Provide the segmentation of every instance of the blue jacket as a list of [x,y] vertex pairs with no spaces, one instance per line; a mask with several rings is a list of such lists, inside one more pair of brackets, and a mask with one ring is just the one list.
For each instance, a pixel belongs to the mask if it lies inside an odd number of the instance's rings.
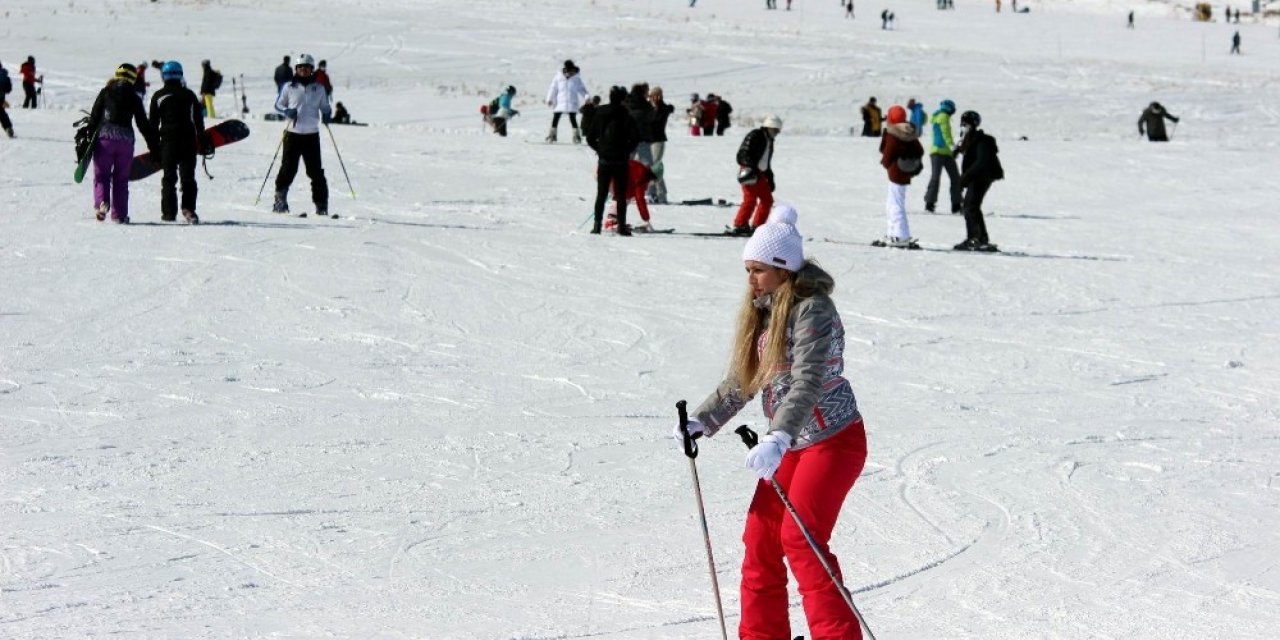
[[915,128],[918,135],[924,135],[924,128],[927,118],[926,112],[923,106],[918,102],[912,106],[908,117],[910,122]]

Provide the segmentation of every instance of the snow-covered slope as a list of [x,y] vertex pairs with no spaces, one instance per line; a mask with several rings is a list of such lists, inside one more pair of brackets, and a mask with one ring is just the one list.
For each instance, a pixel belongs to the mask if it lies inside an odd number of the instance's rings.
[[[790,13],[739,0],[460,2],[429,0],[60,3],[8,0],[0,56],[12,74],[28,53],[37,56],[50,109],[10,111],[19,137],[0,143],[0,636],[16,638],[709,638],[719,635],[687,465],[668,438],[678,398],[698,402],[723,373],[732,314],[742,291],[741,241],[682,237],[597,238],[582,233],[594,187],[589,150],[540,143],[550,119],[541,97],[563,59],[574,58],[593,92],[642,80],[661,85],[679,109],[690,92],[724,94],[747,124],[773,111],[786,120],[775,158],[779,198],[797,205],[808,252],[837,277],[836,298],[848,332],[847,368],[868,423],[871,456],[832,540],[858,604],[880,638],[1268,638],[1280,621],[1280,429],[1280,236],[1275,215],[1280,136],[1276,25],[1191,24],[1158,5],[1139,4],[1138,30],[1123,29],[1129,4],[1034,4],[1025,16],[962,0],[947,13],[926,2],[859,3],[853,22],[832,2],[796,1]],[[71,123],[120,61],[211,59],[229,78],[217,108],[235,114],[229,79],[245,79],[252,137],[218,151],[201,183],[199,228],[158,223],[158,178],[134,184],[131,227],[93,222],[89,184],[72,184]],[[865,246],[883,232],[884,177],[871,139],[848,136],[858,105],[874,94],[884,106],[916,96],[932,108],[944,97],[984,114],[984,128],[999,138],[1007,177],[988,195],[988,226],[1003,255],[942,251],[964,236],[958,216],[922,214],[922,179],[910,188],[913,231],[931,251],[895,252]],[[337,221],[273,216],[254,202],[279,140],[279,124],[262,121],[281,54],[306,52],[328,60],[336,95],[367,128],[333,128],[357,197],[353,200],[329,139],[323,152]],[[698,459],[729,621],[736,624],[740,527],[753,484],[738,443],[717,437]],[[732,157],[745,126],[720,139],[690,139],[672,122],[666,165],[673,198],[737,198]],[[709,232],[730,222],[730,208],[654,206],[658,226]],[[477,108],[506,83],[519,87],[511,138],[483,133]],[[1169,145],[1139,142],[1135,119],[1155,99],[1182,118]],[[1240,29],[1245,56],[1227,56],[1230,34]],[[898,29],[879,29],[880,8],[895,10]],[[303,175],[291,191],[295,208],[307,207]],[[742,420],[764,426],[754,406]]]

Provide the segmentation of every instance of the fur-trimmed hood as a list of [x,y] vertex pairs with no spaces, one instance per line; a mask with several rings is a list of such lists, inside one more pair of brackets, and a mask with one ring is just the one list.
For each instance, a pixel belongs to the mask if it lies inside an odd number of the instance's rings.
[[918,139],[919,134],[914,125],[908,122],[904,122],[886,126],[884,130],[888,134],[904,142],[909,142]]

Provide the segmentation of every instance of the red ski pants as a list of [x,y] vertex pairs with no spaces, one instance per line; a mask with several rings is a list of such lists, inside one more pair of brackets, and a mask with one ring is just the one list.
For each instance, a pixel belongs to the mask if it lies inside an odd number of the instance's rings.
[[734,220],[734,227],[741,227],[749,223],[753,228],[762,225],[766,222],[773,204],[772,186],[770,181],[763,175],[753,184],[742,184],[742,201]]
[[[787,564],[795,575],[812,640],[861,640],[862,634],[857,620],[770,483],[762,480],[758,484],[747,518],[743,539],[746,547],[742,570],[741,596],[742,614],[738,636],[743,640],[787,640],[791,638],[787,589]],[[827,546],[843,501],[861,472],[867,456],[866,438],[862,420],[857,420],[831,439],[808,448],[786,453],[774,477],[783,489],[836,573],[840,575],[839,563]]]

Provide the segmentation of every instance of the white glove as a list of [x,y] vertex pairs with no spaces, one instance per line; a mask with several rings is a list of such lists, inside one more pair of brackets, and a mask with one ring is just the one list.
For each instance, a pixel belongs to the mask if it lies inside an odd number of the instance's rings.
[[792,439],[790,435],[784,431],[772,431],[759,440],[757,444],[748,451],[746,458],[746,466],[751,469],[762,479],[771,479],[779,465],[785,452],[791,447]]
[[[686,428],[691,439],[706,436],[708,436],[708,430],[705,425],[696,419],[689,419]],[[678,447],[683,451],[684,441],[684,432],[678,423],[673,430],[672,434],[677,443]]]

